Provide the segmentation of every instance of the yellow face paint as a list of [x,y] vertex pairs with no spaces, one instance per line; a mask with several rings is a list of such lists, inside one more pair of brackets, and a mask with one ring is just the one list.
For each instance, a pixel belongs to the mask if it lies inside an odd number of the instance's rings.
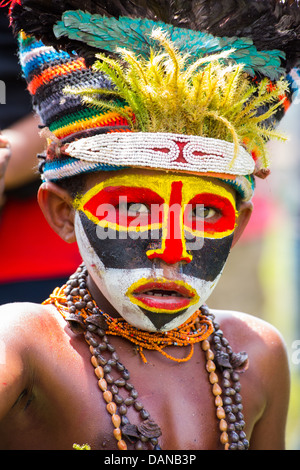
[[[236,203],[232,192],[224,186],[201,177],[170,174],[146,175],[142,174],[136,175],[128,174],[116,175],[96,185],[84,195],[76,199],[74,203],[76,209],[85,213],[87,217],[96,224],[118,231],[135,231],[142,232],[167,227],[168,217],[173,208],[173,214],[180,204],[181,210],[177,222],[181,225],[180,232],[184,230],[198,237],[213,238],[222,238],[231,234],[235,228],[236,210]],[[204,218],[202,230],[199,230],[192,212],[195,207],[201,205],[215,212],[210,218]],[[125,208],[126,204],[134,205],[141,204],[147,208],[147,214],[137,210],[136,215],[131,215]],[[124,214],[119,214],[123,204]],[[179,233],[178,226],[175,233]]]

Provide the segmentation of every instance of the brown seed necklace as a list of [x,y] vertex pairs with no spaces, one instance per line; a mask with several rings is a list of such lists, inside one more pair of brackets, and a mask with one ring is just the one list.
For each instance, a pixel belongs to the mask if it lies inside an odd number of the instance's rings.
[[[85,266],[81,265],[62,288],[56,288],[44,304],[53,304],[66,320],[74,333],[83,334],[91,353],[91,361],[108,412],[111,417],[113,432],[119,450],[127,450],[129,446],[136,450],[150,449],[161,450],[159,443],[161,432],[160,428],[151,418],[149,413],[138,399],[138,392],[130,381],[130,373],[121,361],[114,347],[109,341],[108,335],[116,335],[125,338],[134,344],[145,363],[144,349],[156,350],[170,359],[178,362],[189,361],[194,351],[194,344],[199,343],[206,359],[206,369],[212,390],[220,432],[220,441],[225,450],[246,450],[250,447],[244,431],[245,424],[239,378],[239,373],[247,367],[247,355],[243,353],[234,353],[214,317],[206,306],[202,306],[200,310],[182,326],[168,333],[150,333],[135,329],[122,319],[114,319],[99,309],[88,290],[86,283],[88,273]],[[190,345],[191,350],[187,357],[179,361],[166,353],[163,348],[170,345],[183,346]],[[129,408],[134,409],[139,415],[139,422],[136,426],[129,421],[127,414]],[[222,376],[221,386],[217,372]]]

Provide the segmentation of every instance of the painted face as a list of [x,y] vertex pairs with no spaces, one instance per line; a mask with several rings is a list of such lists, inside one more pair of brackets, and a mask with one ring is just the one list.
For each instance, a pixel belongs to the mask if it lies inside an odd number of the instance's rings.
[[121,172],[92,187],[85,195],[76,199],[74,203],[76,210],[75,225],[78,245],[83,259],[95,283],[102,293],[119,314],[135,327],[150,331],[165,331],[178,327],[188,319],[208,298],[220,277],[231,247],[236,219],[236,206],[233,192],[225,185],[206,178],[149,171],[150,172]]

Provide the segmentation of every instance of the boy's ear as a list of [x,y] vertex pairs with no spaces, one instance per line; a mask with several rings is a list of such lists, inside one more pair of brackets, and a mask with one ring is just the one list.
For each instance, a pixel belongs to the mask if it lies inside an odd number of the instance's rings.
[[41,185],[38,192],[38,201],[42,211],[48,223],[55,232],[65,241],[69,243],[72,243],[76,241],[74,223],[75,211],[72,204],[73,200],[69,193],[52,182],[46,182]]
[[239,214],[238,216],[233,240],[232,247],[237,243],[244,231],[251,217],[253,209],[253,205],[251,201],[247,202],[242,202],[239,209]]

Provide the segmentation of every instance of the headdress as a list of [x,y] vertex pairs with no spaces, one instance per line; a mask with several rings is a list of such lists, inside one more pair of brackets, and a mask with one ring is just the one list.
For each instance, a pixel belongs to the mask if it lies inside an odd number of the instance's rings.
[[246,200],[251,198],[254,185],[253,175],[267,176],[268,166],[264,145],[269,138],[277,136],[274,130],[290,104],[297,90],[300,28],[300,10],[298,0],[217,0],[184,0],[175,1],[113,0],[109,1],[11,0],[10,5],[10,18],[13,29],[20,36],[20,59],[34,105],[44,124],[50,139],[43,170],[43,179],[54,181],[81,173],[102,170],[110,171],[130,167],[165,169],[218,177],[233,185]]

